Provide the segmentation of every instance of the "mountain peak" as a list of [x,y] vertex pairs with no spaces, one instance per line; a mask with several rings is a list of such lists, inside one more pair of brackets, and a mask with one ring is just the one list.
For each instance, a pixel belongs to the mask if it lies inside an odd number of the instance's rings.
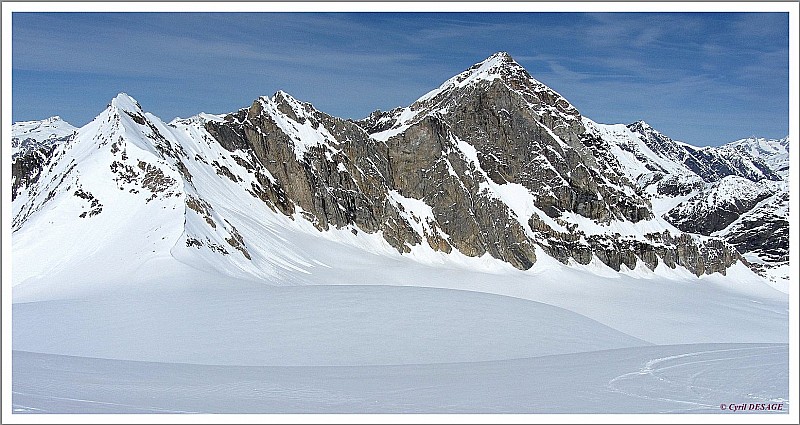
[[42,120],[38,120],[17,122],[12,124],[11,132],[12,138],[12,155],[17,155],[38,147],[55,143],[62,141],[72,136],[78,129],[62,119],[60,116],[53,116]]
[[283,90],[277,90],[273,95],[272,99],[277,100],[277,99],[286,98],[293,99],[295,98],[288,93]]
[[521,74],[529,80],[530,76],[525,69],[512,58],[509,53],[502,51],[493,54],[486,59],[472,66],[465,71],[453,78],[460,82],[464,82],[467,80],[492,80],[496,78],[502,78],[511,75],[517,75]]
[[283,90],[278,90],[273,96],[272,98],[262,97],[262,103],[266,105],[273,105],[267,109],[272,109],[298,122],[304,122],[316,109],[310,103],[299,100]]
[[121,92],[114,97],[109,105],[125,111],[142,113],[142,109],[140,104],[133,98],[127,94],[123,92]]
[[473,66],[474,67],[488,66],[489,67],[500,67],[505,66],[512,65],[520,66],[511,56],[508,52],[500,51],[493,54],[483,61]]
[[499,79],[506,81],[513,80],[523,80],[538,85],[542,84],[532,78],[530,74],[505,51],[501,51],[493,54],[484,60],[473,65],[464,71],[445,81],[442,85],[419,98],[418,101],[425,101],[433,98],[444,92],[454,89],[466,87],[484,81],[490,82]]
[[667,137],[653,127],[648,123],[643,120],[639,120],[637,121],[626,125],[627,128],[636,133],[642,134],[643,136],[652,135]]
[[297,106],[306,103],[299,100],[290,94],[282,90],[279,90],[272,96],[271,101],[277,104],[288,103]]
[[568,143],[576,143],[575,135],[583,131],[579,111],[562,96],[544,84],[534,79],[526,69],[514,60],[508,52],[499,51],[447,80],[438,87],[421,96],[408,107],[394,109],[386,113],[376,112],[360,122],[374,138],[383,141],[400,133],[414,123],[431,114],[446,113],[452,108],[464,102],[465,97],[476,99],[489,91],[509,94],[524,109],[532,112],[539,117],[547,116],[543,124]]
[[33,127],[31,128],[46,127],[49,125],[56,125],[60,124],[72,127],[72,125],[64,120],[58,115],[56,115],[40,120],[19,121],[12,124],[12,128],[16,129],[19,128],[26,128]]

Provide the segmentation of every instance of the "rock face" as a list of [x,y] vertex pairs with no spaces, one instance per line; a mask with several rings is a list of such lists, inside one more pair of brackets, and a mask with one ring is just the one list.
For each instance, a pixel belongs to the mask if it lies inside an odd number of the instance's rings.
[[208,121],[205,129],[229,150],[241,150],[266,170],[270,178],[264,179],[252,188],[253,192],[288,216],[298,210],[320,230],[350,226],[369,233],[385,230],[386,240],[402,251],[406,243],[416,244],[420,242],[419,238],[404,220],[400,219],[400,211],[391,204],[388,193],[391,173],[386,144],[370,138],[366,132],[354,123],[336,118],[315,110],[310,104],[300,102],[283,92],[278,92],[272,99],[263,97],[255,101],[251,107],[225,117],[224,121]]
[[11,185],[12,201],[16,200],[18,192],[23,188],[27,187],[37,182],[45,165],[47,164],[55,149],[55,145],[47,145],[27,150],[13,157],[12,162],[12,187]]
[[66,142],[74,138],[77,128],[63,120],[58,115],[39,121],[31,121],[19,122],[12,125],[12,185],[11,192],[13,201],[22,188],[27,187],[37,181],[42,171],[43,166],[49,161],[57,145]]
[[[637,223],[657,220],[642,189],[620,172],[620,165],[607,153],[608,143],[586,131],[579,113],[565,98],[536,80],[507,54],[501,52],[457,75],[407,107],[375,113],[360,121],[344,121],[330,116],[279,91],[273,98],[259,98],[251,107],[206,124],[206,130],[228,150],[242,150],[266,169],[273,179],[253,189],[286,215],[298,210],[319,229],[351,227],[368,233],[381,232],[386,240],[402,253],[421,243],[444,253],[455,249],[468,256],[490,255],[525,270],[535,264],[537,247],[561,261],[588,264],[594,256],[618,271],[622,264],[633,270],[640,261],[653,270],[662,260],[668,267],[685,266],[697,274],[721,272],[738,259],[735,250],[722,243],[687,236],[679,241],[695,250],[669,249],[637,230]],[[713,251],[719,260],[700,265],[690,252]]]
[[[17,230],[51,198],[61,196],[71,205],[79,202],[82,220],[107,220],[124,195],[126,205],[141,204],[182,214],[183,227],[173,230],[177,243],[168,250],[200,268],[213,264],[232,276],[262,275],[272,266],[272,276],[288,277],[272,248],[260,245],[253,223],[268,219],[257,215],[243,220],[240,195],[275,214],[310,223],[317,230],[377,234],[401,254],[420,251],[494,257],[522,270],[532,268],[543,254],[568,265],[601,263],[617,271],[682,267],[697,275],[723,272],[742,258],[737,248],[782,259],[781,246],[764,235],[785,225],[777,220],[771,228],[758,225],[758,220],[773,213],[764,203],[773,198],[782,205],[780,177],[766,162],[741,149],[695,148],[667,138],[641,122],[626,127],[597,124],[584,117],[566,99],[531,76],[506,53],[500,52],[460,73],[406,107],[374,112],[362,120],[343,120],[321,112],[283,92],[256,99],[250,106],[226,115],[202,115],[165,124],[126,95],[119,95],[99,118],[79,131],[78,141],[63,150],[32,149],[13,163],[14,223]],[[108,162],[99,173],[79,165],[93,154],[92,164]],[[104,176],[112,181],[102,188],[81,175]],[[169,221],[179,222],[181,218],[170,212]],[[737,196],[744,184],[748,197]]]

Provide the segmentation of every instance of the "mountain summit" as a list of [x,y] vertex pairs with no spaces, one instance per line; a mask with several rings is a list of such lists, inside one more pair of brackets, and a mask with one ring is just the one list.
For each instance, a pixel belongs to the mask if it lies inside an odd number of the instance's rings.
[[377,111],[358,123],[370,132],[373,138],[383,140],[401,132],[415,122],[428,115],[446,114],[453,108],[458,108],[464,97],[472,97],[482,94],[498,96],[502,93],[513,94],[514,102],[520,104],[508,104],[508,108],[525,108],[538,115],[540,119],[548,124],[550,129],[571,142],[570,133],[580,131],[580,114],[568,101],[556,92],[535,79],[506,52],[498,52],[446,81],[437,88],[422,96],[409,106],[396,108],[388,112]]
[[[155,265],[173,275],[200,271],[242,279],[268,280],[283,284],[302,283],[319,267],[309,246],[323,239],[348,252],[404,258],[439,267],[537,270],[537,264],[559,263],[591,272],[652,274],[662,276],[701,276],[751,265],[762,274],[783,259],[780,250],[742,243],[730,228],[752,208],[769,208],[760,201],[780,198],[782,178],[745,149],[694,148],[667,138],[644,124],[607,126],[584,118],[565,98],[535,79],[505,52],[499,52],[465,70],[409,105],[354,121],[333,117],[281,91],[234,112],[221,115],[202,114],[166,124],[121,92],[103,113],[57,149],[39,152],[40,161],[33,166],[14,165],[14,228],[15,282],[26,282],[27,291],[46,290],[54,275],[67,280],[83,279],[97,263],[126,265],[97,278],[107,282],[122,281]],[[691,227],[703,219],[697,202],[708,190],[728,191],[731,176],[761,187],[758,196],[710,227]],[[74,240],[82,240],[81,250],[73,252],[69,248]]]
[[14,123],[11,130],[12,138],[11,146],[12,150],[12,156],[24,155],[28,152],[65,141],[73,136],[77,128],[65,121],[59,116],[54,116],[43,120],[29,121],[25,121]]

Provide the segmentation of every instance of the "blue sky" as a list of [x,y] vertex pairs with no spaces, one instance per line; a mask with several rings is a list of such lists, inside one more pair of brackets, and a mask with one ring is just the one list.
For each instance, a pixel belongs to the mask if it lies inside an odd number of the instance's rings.
[[255,98],[283,90],[329,114],[345,118],[362,118],[374,110],[405,106],[452,76],[497,51],[507,51],[536,78],[562,94],[586,116],[601,123],[627,123],[643,119],[670,137],[697,145],[716,145],[751,135],[779,138],[788,134],[788,86],[789,82],[788,13],[769,13],[292,13],[16,13],[12,17],[13,121],[39,119],[57,114],[78,127],[95,117],[118,92],[126,92],[138,100],[145,109],[167,121],[201,112],[225,113],[250,105]]

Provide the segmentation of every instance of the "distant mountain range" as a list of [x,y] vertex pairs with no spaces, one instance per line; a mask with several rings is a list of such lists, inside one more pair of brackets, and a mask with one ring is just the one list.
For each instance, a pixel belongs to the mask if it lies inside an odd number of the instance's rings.
[[444,268],[463,263],[504,262],[520,270],[532,269],[545,256],[570,266],[611,269],[615,274],[633,270],[655,276],[725,274],[736,262],[744,264],[775,286],[788,285],[788,140],[743,139],[718,147],[699,148],[668,138],[643,121],[606,126],[582,116],[570,102],[534,78],[506,53],[500,52],[458,74],[407,107],[375,112],[361,120],[345,120],[326,114],[284,92],[256,99],[250,106],[222,115],[203,114],[166,123],[144,110],[132,97],[120,93],[95,120],[78,129],[58,118],[14,124],[12,182],[14,284],[70,281],[121,282],[134,276],[168,273],[172,263],[239,279],[267,280],[280,284],[300,283],[317,267],[305,248],[317,238],[360,250],[365,255],[402,255]]

